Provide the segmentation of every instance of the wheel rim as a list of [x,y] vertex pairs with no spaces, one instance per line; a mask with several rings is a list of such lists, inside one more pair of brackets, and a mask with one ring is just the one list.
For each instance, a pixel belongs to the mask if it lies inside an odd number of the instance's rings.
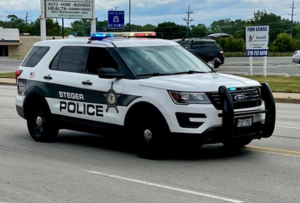
[[151,130],[147,129],[144,131],[144,139],[146,142],[150,142],[152,140],[153,136],[153,134]]
[[32,119],[32,125],[33,133],[38,136],[42,134],[44,130],[44,125],[45,121],[43,112],[40,110],[36,110],[34,115]]

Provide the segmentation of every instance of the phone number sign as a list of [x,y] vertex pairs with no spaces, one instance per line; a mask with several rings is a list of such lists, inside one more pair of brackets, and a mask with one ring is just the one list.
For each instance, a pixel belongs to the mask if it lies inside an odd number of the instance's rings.
[[263,57],[268,56],[269,50],[269,26],[249,26],[251,27],[246,27],[246,53],[247,57]]

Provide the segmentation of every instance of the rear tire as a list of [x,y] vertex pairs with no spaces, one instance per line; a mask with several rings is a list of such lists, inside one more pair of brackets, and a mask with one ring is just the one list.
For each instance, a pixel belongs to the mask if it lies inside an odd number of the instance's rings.
[[245,139],[234,140],[224,141],[223,144],[226,148],[233,149],[238,149],[242,148],[247,145],[251,143],[252,141],[252,139],[247,138]]
[[57,123],[51,114],[49,110],[49,109],[42,105],[38,104],[34,105],[30,109],[30,114],[28,115],[27,122],[28,131],[33,139],[38,142],[53,142],[56,138],[58,134],[59,130]]

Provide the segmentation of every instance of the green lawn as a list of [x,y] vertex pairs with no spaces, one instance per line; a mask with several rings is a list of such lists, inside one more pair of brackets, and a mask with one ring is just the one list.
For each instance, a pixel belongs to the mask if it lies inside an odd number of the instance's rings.
[[296,93],[300,93],[300,77],[265,77],[267,78],[260,76],[241,76],[251,79],[256,80],[260,82],[267,82],[270,86],[271,87],[273,92],[281,92]]
[[15,78],[15,72],[10,72],[12,73],[0,73],[0,78]]

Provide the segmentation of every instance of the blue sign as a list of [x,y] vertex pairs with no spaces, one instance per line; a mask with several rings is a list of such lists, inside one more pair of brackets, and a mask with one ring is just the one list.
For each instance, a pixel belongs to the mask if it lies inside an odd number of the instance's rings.
[[268,56],[269,50],[267,49],[263,49],[259,50],[256,49],[252,50],[246,50],[246,53],[247,57],[263,57]]
[[123,11],[108,11],[108,29],[125,29],[125,12]]

